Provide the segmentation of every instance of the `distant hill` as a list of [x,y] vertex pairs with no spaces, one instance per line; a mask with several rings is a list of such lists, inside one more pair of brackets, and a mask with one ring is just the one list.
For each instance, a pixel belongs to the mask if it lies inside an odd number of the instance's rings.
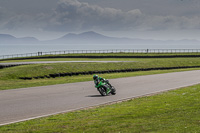
[[7,34],[0,34],[0,41],[14,40],[17,39],[17,38],[11,35]]
[[200,44],[200,42],[196,40],[190,40],[186,39],[182,40],[165,40],[167,41],[148,39],[130,38],[125,38],[111,37],[100,34],[92,31],[87,31],[89,32],[85,32],[78,34],[70,33],[63,36],[59,38],[52,40],[40,41],[33,37],[29,37],[17,38],[11,35],[7,34],[0,34],[0,44],[56,44],[54,45],[59,44],[91,44],[95,45],[96,44],[119,44],[142,45],[142,44],[149,45],[155,44],[158,45],[162,45],[169,44],[171,45],[176,44],[180,45],[184,44],[188,45],[195,44]]
[[134,38],[136,39],[128,38],[123,38],[111,37],[107,36],[91,31],[87,32],[84,32],[79,34],[75,34],[71,33],[65,35],[59,38],[54,40],[49,40],[45,42],[48,43],[56,43],[73,44],[128,44],[140,44],[154,42],[154,40],[148,40],[140,39]]
[[0,44],[31,44],[29,43],[33,44],[41,42],[37,39],[33,37],[29,37],[17,38],[11,35],[7,34],[0,34]]
[[123,38],[111,37],[107,36],[91,31],[87,32],[85,32],[80,34],[76,34],[70,33],[63,36],[59,38],[54,40],[48,41],[48,43],[56,43],[73,44],[83,44],[87,43],[92,44],[134,44],[132,45],[137,44],[137,45],[144,44],[160,44],[158,45],[167,44],[199,44],[200,42],[196,40],[186,40],[188,39],[182,40],[168,40],[164,41],[160,40],[147,39],[131,38]]
[[[51,42],[64,43],[71,43],[69,44],[76,43],[85,43],[83,44],[88,43],[92,43],[94,44],[110,42],[116,40],[117,38],[108,37],[98,33],[91,31],[87,32],[85,32],[80,34],[76,34],[70,33],[63,36],[57,39],[53,40],[51,40]],[[49,40],[48,42],[50,42]]]
[[57,39],[58,40],[75,39],[93,39],[91,40],[98,39],[106,39],[111,38],[106,36],[105,36],[95,32],[91,31],[87,32],[85,32],[80,34],[76,34],[70,33],[62,37]]

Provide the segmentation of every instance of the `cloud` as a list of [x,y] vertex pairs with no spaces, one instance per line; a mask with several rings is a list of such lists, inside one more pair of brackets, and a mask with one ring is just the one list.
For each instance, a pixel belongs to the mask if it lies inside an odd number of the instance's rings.
[[134,31],[138,30],[140,31],[144,31],[148,30],[149,31],[177,29],[177,30],[188,29],[200,29],[200,16],[187,16],[181,15],[183,16],[177,15],[179,16],[173,15],[154,15],[142,12],[140,9],[135,9],[128,11],[123,11],[119,9],[111,8],[104,8],[96,5],[92,5],[85,2],[80,2],[77,0],[59,0],[55,9],[48,13],[38,13],[33,15],[27,14],[20,14],[10,13],[4,8],[0,8],[0,29],[16,30],[25,29],[29,30],[34,29],[38,29],[46,31],[70,32],[87,30],[91,30],[118,31]]
[[33,15],[25,14],[19,14],[12,12],[7,11],[4,8],[2,12],[0,7],[0,29],[5,30],[25,30],[29,31],[35,29],[40,29],[46,26],[50,16],[51,15],[47,14],[41,13]]
[[90,5],[87,3],[82,3],[76,0],[60,0],[55,11],[53,15],[52,14],[51,25],[46,29],[57,30],[55,29],[62,30],[77,30],[94,29],[113,30],[120,29],[120,26],[124,28],[131,24],[132,25],[136,24],[138,19],[142,14],[140,10],[138,9],[132,10],[128,12],[124,12],[121,10],[116,9],[112,8],[103,8],[99,6],[94,5]]
[[144,26],[147,25],[149,28],[149,30],[180,30],[199,29],[200,27],[200,17],[194,17],[190,18],[183,16],[179,17],[175,16],[152,16],[151,20],[150,18],[146,18],[146,23],[145,22]]
[[1,7],[0,5],[0,23],[3,22],[11,16],[12,16],[11,12],[7,11],[5,7]]
[[93,29],[110,30],[110,31],[115,30],[156,30],[179,29],[185,29],[200,28],[199,24],[200,22],[200,17],[191,17],[191,18],[184,16],[178,16],[168,15],[162,16],[150,15],[143,13],[138,9],[134,9],[126,12],[118,9],[110,8],[103,8],[99,6],[93,5],[75,0],[60,0],[51,18],[50,23],[46,28],[48,30],[70,31],[89,30]]

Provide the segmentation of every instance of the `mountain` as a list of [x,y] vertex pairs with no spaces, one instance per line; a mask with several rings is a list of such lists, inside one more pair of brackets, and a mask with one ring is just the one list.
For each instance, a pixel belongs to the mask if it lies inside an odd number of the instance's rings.
[[65,35],[57,39],[49,41],[46,42],[51,43],[56,43],[73,44],[125,44],[144,43],[148,43],[150,41],[155,41],[153,40],[146,40],[140,39],[134,38],[136,39],[128,38],[123,38],[111,37],[107,36],[91,31],[87,32],[84,32],[79,34],[75,34],[71,33]]
[[130,38],[125,38],[111,37],[107,36],[91,31],[88,32],[84,32],[79,34],[75,34],[71,33],[65,35],[59,38],[54,40],[48,41],[50,43],[56,43],[73,44],[134,44],[132,45],[137,44],[137,45],[144,44],[154,44],[158,45],[167,44],[197,44],[200,42],[196,40],[183,39],[185,40],[165,40],[167,41],[159,40],[148,39]]
[[63,36],[57,39],[53,40],[50,41],[54,42],[65,43],[71,43],[69,44],[74,43],[99,43],[108,42],[112,40],[115,41],[113,40],[118,38],[116,38],[108,37],[92,31],[88,31],[90,32],[79,33],[81,34],[76,34],[70,33]]
[[63,40],[68,39],[93,39],[91,40],[96,39],[107,39],[110,37],[107,37],[98,33],[91,31],[87,32],[85,32],[80,34],[76,34],[70,33],[62,37],[57,39],[58,40],[62,40],[65,39]]
[[7,34],[0,34],[0,44],[33,44],[41,42],[37,39],[33,37],[29,37],[17,38],[11,35]]
[[11,35],[7,34],[0,34],[0,41],[14,40],[17,39],[17,38]]
[[0,34],[0,44],[56,44],[67,44],[65,45],[72,44],[93,44],[91,45],[100,44],[106,44],[104,45],[110,44],[114,45],[117,44],[124,45],[122,44],[135,45],[144,45],[142,44],[149,45],[183,45],[200,44],[200,42],[196,40],[190,40],[186,39],[182,40],[165,40],[167,41],[148,39],[130,38],[125,38],[111,37],[100,34],[92,31],[87,31],[89,32],[85,32],[78,34],[70,33],[63,36],[59,38],[52,40],[40,41],[33,37],[29,37],[17,38],[11,35],[7,34]]

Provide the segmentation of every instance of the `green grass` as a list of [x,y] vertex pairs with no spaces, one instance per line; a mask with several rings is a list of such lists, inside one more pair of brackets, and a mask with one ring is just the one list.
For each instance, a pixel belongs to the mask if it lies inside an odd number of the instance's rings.
[[[144,68],[148,68],[167,67],[171,67],[192,66],[200,66],[200,58],[174,58],[156,59],[158,58],[152,59],[128,59],[122,58],[124,59],[105,59],[103,60],[133,61],[137,61],[135,62],[111,63],[66,63],[44,64],[39,64],[27,65],[12,67],[10,68],[0,69],[0,90],[11,89],[29,87],[47,85],[49,85],[67,83],[86,81],[92,80],[91,75],[83,76],[80,75],[78,76],[60,78],[50,79],[36,79],[29,81],[20,80],[19,77],[29,77],[42,76],[50,74],[58,73],[75,72],[94,71],[109,70],[131,69]],[[113,76],[101,75],[107,78],[111,78],[109,77],[116,78],[130,76],[134,76],[140,74],[151,74],[151,72],[136,72],[132,73],[128,73],[110,74]],[[159,71],[159,73],[168,72],[172,72],[170,71]],[[92,59],[88,59],[86,60],[90,60]],[[193,69],[189,69],[187,70],[191,70]]]
[[[0,127],[0,133],[18,133],[35,132],[39,133],[70,132],[131,132],[165,132],[200,132],[200,85],[196,85],[194,86],[180,89],[153,96],[139,98],[120,103],[107,106],[95,107],[97,108],[83,110],[61,114],[33,120]],[[25,61],[49,61],[58,60],[56,61],[65,60],[101,60],[134,61],[137,62],[121,63],[67,63],[45,64],[39,64],[19,66],[0,70],[0,90],[12,89],[39,86],[86,81],[92,80],[92,75],[83,75],[68,77],[64,77],[52,79],[26,80],[26,81],[17,79],[23,76],[43,76],[51,73],[74,72],[82,71],[101,70],[136,68],[147,68],[166,67],[189,66],[200,66],[200,58],[167,58],[141,59],[137,58],[129,59],[90,59],[84,58],[86,59],[55,58],[57,59],[46,59],[22,60]],[[104,74],[99,75],[108,79],[146,75],[182,71],[195,70],[199,70],[200,68],[194,69],[185,69],[163,70],[140,72]],[[163,56],[168,54],[159,54]],[[119,55],[127,55],[123,53]],[[143,54],[137,54],[142,56]],[[16,60],[11,62],[17,62]],[[160,56],[156,55],[153,56]]]
[[[136,62],[130,62],[110,63],[65,63],[45,64],[40,64],[26,65],[9,68],[0,70],[0,79],[16,79],[20,77],[27,77],[42,76],[55,73],[74,72],[78,72],[91,71],[96,70],[94,71],[109,70],[132,69],[147,68],[171,67],[191,66],[200,66],[200,58],[175,58],[171,59],[167,58],[169,59],[141,59]],[[128,59],[123,59],[124,61]]]
[[108,132],[127,132],[136,133],[143,132],[141,133],[150,132],[162,133],[177,132],[189,132],[194,133],[200,131],[200,85],[194,85],[196,86],[188,87],[184,88],[163,93],[152,96],[139,98],[120,103],[115,104],[107,106],[102,106],[91,109],[82,110],[78,111],[61,114],[52,116],[19,123],[9,125],[0,127],[0,132],[5,133],[23,133],[27,132],[40,133],[51,133],[60,132],[64,133],[73,132],[89,132],[87,133],[95,132],[99,133]]
[[[90,81],[94,80],[92,79],[92,75],[81,75],[79,76],[64,77],[58,78],[52,79],[54,78],[48,79],[43,79],[35,80],[37,79],[31,80],[21,80],[17,79],[5,80],[0,80],[0,90],[14,89],[21,88],[33,87],[40,86],[53,85],[57,84],[72,83],[79,82]],[[165,70],[149,71],[141,72],[143,71],[138,72],[122,73],[104,74],[100,74],[100,76],[109,79],[120,78],[125,77],[129,77],[145,75],[157,74],[166,73],[174,72],[185,71],[196,70],[200,70],[198,69],[176,69],[172,70]]]

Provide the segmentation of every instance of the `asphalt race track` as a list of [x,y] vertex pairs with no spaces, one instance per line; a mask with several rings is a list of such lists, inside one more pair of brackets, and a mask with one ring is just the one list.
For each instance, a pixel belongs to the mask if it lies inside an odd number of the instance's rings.
[[87,82],[74,83],[57,85],[38,87],[26,88],[10,90],[6,90],[0,91],[0,125],[4,125],[8,124],[27,120],[37,118],[70,111],[99,105],[107,103],[119,101],[131,98],[153,94],[169,90],[192,85],[200,83],[200,70],[193,71],[179,72],[174,73],[162,74],[125,78],[113,79],[109,82],[117,89],[117,95],[113,96],[108,96],[104,97],[100,96],[99,92],[95,89],[93,81]]

